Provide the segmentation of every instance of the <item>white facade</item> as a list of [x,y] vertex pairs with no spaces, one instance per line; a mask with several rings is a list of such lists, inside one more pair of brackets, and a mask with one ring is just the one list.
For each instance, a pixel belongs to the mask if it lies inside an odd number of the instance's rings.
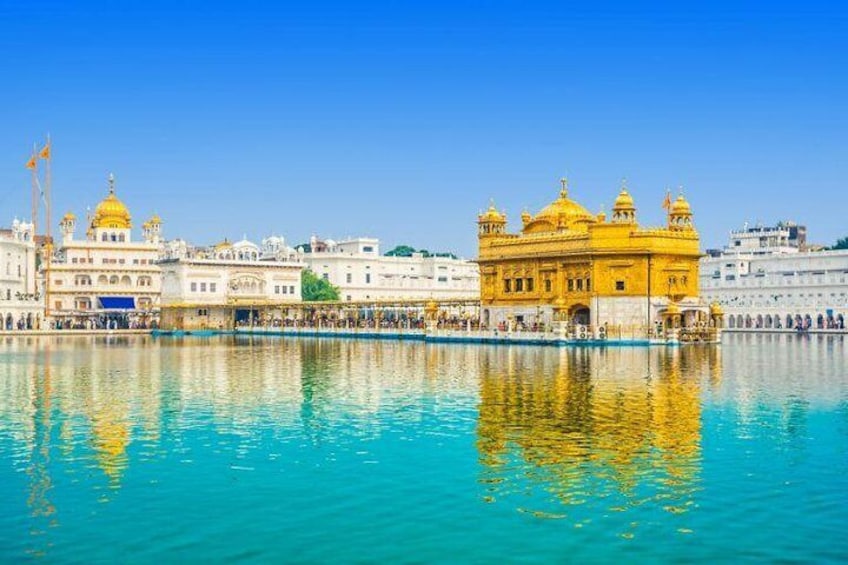
[[320,241],[313,237],[310,243],[311,252],[301,254],[309,269],[339,288],[341,301],[428,299],[444,300],[455,299],[479,299],[479,268],[476,262],[448,257],[434,256],[426,257],[419,253],[414,253],[409,257],[399,257],[380,255],[379,239],[361,237],[339,242],[330,240]]
[[60,224],[62,239],[49,266],[43,266],[46,282],[47,313],[60,327],[121,327],[146,326],[154,322],[158,314],[161,285],[161,271],[157,264],[161,248],[161,220],[156,216],[143,224],[143,241],[133,241],[129,212],[114,194],[114,186],[110,180],[110,193],[98,206],[87,227],[85,239],[75,239],[76,217],[70,213],[65,215]]
[[799,246],[778,244],[773,246],[765,245],[746,251],[737,249],[736,245],[727,246],[721,254],[702,259],[700,271],[700,291],[705,300],[719,303],[725,312],[725,328],[798,329],[844,329],[848,311],[848,250],[828,251],[800,251]]
[[0,230],[0,330],[39,329],[42,322],[44,304],[42,295],[37,287],[36,256],[36,247],[34,239],[33,224],[14,219],[10,230]]
[[163,310],[162,327],[183,329],[228,328],[250,317],[250,307],[293,304],[301,302],[301,274],[305,266],[293,248],[286,246],[282,237],[271,237],[263,240],[261,247],[247,240],[231,243],[225,241],[210,248],[194,248],[179,240],[166,243],[165,257],[159,263],[162,270],[162,302]]

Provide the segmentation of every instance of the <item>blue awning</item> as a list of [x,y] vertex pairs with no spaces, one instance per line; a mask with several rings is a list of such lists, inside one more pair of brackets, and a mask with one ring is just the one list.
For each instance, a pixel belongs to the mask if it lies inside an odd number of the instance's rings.
[[134,297],[102,296],[98,298],[102,309],[119,310],[135,309]]

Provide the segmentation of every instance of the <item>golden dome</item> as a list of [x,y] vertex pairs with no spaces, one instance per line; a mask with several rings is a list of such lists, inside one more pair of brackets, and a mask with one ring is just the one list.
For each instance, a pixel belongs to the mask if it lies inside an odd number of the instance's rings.
[[478,222],[506,222],[506,216],[498,211],[495,207],[494,202],[491,202],[488,209],[485,213],[478,215]]
[[71,212],[68,212],[63,216],[62,221],[65,222],[69,222],[74,221],[76,220],[76,216]]
[[106,198],[97,205],[92,221],[92,228],[112,228],[129,229],[131,226],[131,217],[127,208],[115,195],[114,190],[114,177],[110,174],[109,183],[109,193]]
[[226,237],[223,241],[215,245],[214,248],[217,251],[232,248],[232,243],[230,243]]
[[163,222],[158,214],[154,214],[150,219],[148,222],[149,225],[160,224]]
[[671,206],[670,213],[673,215],[691,215],[691,206],[681,193]]
[[714,302],[712,303],[711,303],[709,308],[712,315],[721,315],[723,314],[723,310],[719,303],[715,302]]
[[620,192],[614,203],[613,210],[631,210],[635,208],[634,201],[632,197],[627,190],[623,187]]
[[596,217],[581,205],[568,197],[567,180],[562,178],[562,187],[559,198],[541,210],[527,226],[529,232],[555,231],[559,229],[585,229],[585,224],[596,222]]
[[667,307],[666,310],[666,314],[671,315],[675,315],[680,314],[680,309],[678,305],[673,302],[670,302]]

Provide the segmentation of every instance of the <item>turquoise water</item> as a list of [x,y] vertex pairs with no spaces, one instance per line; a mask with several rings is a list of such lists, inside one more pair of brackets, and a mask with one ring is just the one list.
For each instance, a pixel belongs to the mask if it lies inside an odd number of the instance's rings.
[[257,562],[553,562],[773,560],[822,562],[848,560],[848,375],[844,337],[726,336],[722,347],[572,349],[443,345],[403,342],[276,338],[7,338],[0,342],[0,562],[66,562],[238,561]]

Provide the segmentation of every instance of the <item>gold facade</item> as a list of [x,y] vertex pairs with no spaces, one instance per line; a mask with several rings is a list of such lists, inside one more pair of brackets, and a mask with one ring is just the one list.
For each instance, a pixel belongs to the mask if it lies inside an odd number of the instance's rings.
[[662,313],[671,303],[693,312],[682,321],[685,326],[706,320],[708,312],[700,303],[698,282],[699,236],[693,225],[691,209],[682,194],[673,202],[666,200],[668,223],[662,227],[643,227],[638,224],[633,198],[623,185],[608,220],[605,213],[593,214],[569,197],[567,183],[563,178],[560,197],[534,216],[526,212],[522,214],[521,233],[506,233],[506,215],[491,207],[478,217],[479,256],[482,305],[493,313],[536,309],[537,314],[547,308],[549,321],[557,319],[593,326],[631,324],[651,325],[662,320]]

